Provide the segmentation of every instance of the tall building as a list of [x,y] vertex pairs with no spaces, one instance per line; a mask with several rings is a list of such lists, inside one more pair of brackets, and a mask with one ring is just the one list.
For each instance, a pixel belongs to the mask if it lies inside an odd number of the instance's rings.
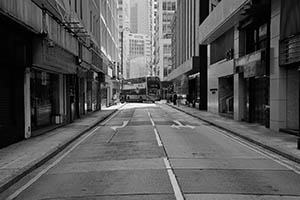
[[155,40],[157,20],[158,7],[158,3],[157,0],[149,0],[150,8],[149,16],[150,18],[150,23],[149,25],[150,29],[151,47],[150,67],[150,74],[151,76],[155,74],[154,72],[155,60]]
[[177,3],[177,11],[171,23],[171,32],[175,34],[172,35],[171,60],[171,72],[167,74],[167,80],[173,82],[175,92],[181,95],[186,95],[188,99],[193,105],[200,104],[199,108],[206,111],[207,105],[207,51],[205,45],[199,45],[198,39],[199,35],[198,28],[207,16],[209,12],[209,0],[203,0],[199,1],[195,0],[190,1],[180,0]]
[[171,38],[173,33],[171,31],[171,21],[174,15],[176,8],[176,0],[158,0],[157,3],[157,13],[156,20],[157,24],[156,28],[155,45],[155,54],[154,52],[155,58],[155,75],[160,77],[161,80],[166,80],[166,79],[168,75],[171,71],[172,64],[171,59]]
[[150,0],[130,0],[130,25],[130,29],[132,33],[136,33],[150,35],[150,22],[151,24],[150,13],[151,9],[150,4]]
[[119,75],[122,82],[123,80],[126,75],[126,66],[128,66],[128,50],[127,52],[128,47],[126,45],[125,38],[128,33],[130,30],[130,9],[131,11],[130,4],[130,0],[118,0],[118,5],[119,25],[119,42],[120,64]]
[[125,29],[130,29],[130,0],[118,0],[118,17],[119,23],[118,21],[119,27],[119,31],[121,31]]
[[[124,78],[126,79],[131,78],[136,78],[137,73],[138,74],[149,75],[150,71],[148,74],[151,54],[151,39],[149,35],[141,34],[130,33],[126,32],[124,36],[124,46],[126,46],[126,49],[124,49],[126,55],[127,55],[128,59],[125,64],[124,74]],[[134,66],[130,65],[134,62]],[[140,72],[136,71],[141,71],[141,74]]]
[[2,60],[3,68],[0,74],[0,111],[0,148],[26,138],[45,133],[50,129],[62,124],[70,123],[77,118],[82,117],[89,112],[100,110],[102,106],[109,106],[112,92],[118,90],[118,83],[114,77],[118,61],[117,1],[97,0],[79,0],[61,1],[17,0],[2,0],[0,4],[0,17],[1,27],[0,31]]
[[224,0],[220,1],[211,1],[210,14],[199,27],[199,45],[208,45],[208,111],[233,118],[237,120],[261,124],[274,130],[279,130],[288,132],[292,132],[299,129],[299,66],[300,60],[299,45],[300,23],[299,16],[300,2],[297,0],[288,1],[272,0]]
[[[131,78],[135,77],[139,74],[147,75],[151,75],[152,63],[151,64],[152,50],[152,38],[154,30],[153,22],[154,22],[152,13],[154,12],[154,0],[130,0],[130,29],[126,29],[126,31],[123,31],[123,55],[122,53],[123,61],[123,72],[124,78]],[[141,69],[138,69],[137,66],[140,66]],[[138,73],[139,70],[142,73]]]
[[95,34],[100,35],[101,40],[99,44],[101,48],[102,60],[102,65],[107,69],[104,81],[101,86],[101,91],[102,99],[101,105],[105,107],[109,106],[113,103],[111,98],[116,95],[117,97],[120,93],[120,82],[118,77],[120,69],[119,68],[120,63],[119,46],[119,36],[118,13],[118,0],[109,0],[111,1],[103,0],[98,1],[96,0],[90,0],[91,4],[95,2],[97,6],[99,1],[100,14],[100,18],[99,16],[93,16],[94,22],[98,27],[98,20],[100,23],[100,28],[95,30]]

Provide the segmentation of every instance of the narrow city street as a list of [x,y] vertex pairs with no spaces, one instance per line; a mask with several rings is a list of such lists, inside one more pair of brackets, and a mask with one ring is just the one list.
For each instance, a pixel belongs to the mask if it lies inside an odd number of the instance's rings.
[[146,104],[131,103],[124,106],[110,118],[100,124],[77,140],[72,145],[52,159],[43,166],[34,171],[2,195],[0,199],[40,200],[45,199],[94,199],[121,200],[134,199],[139,200],[146,199],[161,200],[178,199],[197,200],[201,199],[210,200],[258,200],[289,200],[300,199],[300,172],[279,161],[274,159],[266,152],[244,141],[239,140],[220,130],[215,127],[172,108],[165,104]]

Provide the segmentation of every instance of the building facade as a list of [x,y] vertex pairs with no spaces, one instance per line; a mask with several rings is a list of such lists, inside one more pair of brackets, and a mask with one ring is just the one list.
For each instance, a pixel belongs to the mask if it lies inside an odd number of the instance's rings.
[[171,39],[172,43],[171,50],[171,61],[172,65],[171,72],[167,75],[167,80],[173,82],[175,92],[186,97],[189,102],[194,106],[199,103],[199,109],[206,110],[207,108],[207,54],[206,45],[199,45],[198,39],[199,37],[198,27],[204,20],[207,16],[209,11],[209,1],[196,1],[192,0],[188,1],[179,0],[177,3],[177,8],[176,13],[171,22],[171,29],[174,34]]
[[277,131],[282,130],[288,132],[292,132],[299,129],[299,77],[298,73],[299,63],[299,53],[296,53],[298,49],[300,27],[299,10],[299,1],[261,0],[250,1],[244,0],[237,1],[229,0],[224,0],[220,1],[211,1],[211,6],[209,15],[199,28],[199,41],[200,45],[208,45],[208,111],[234,118],[235,120],[246,121],[252,123],[258,123]]
[[[18,141],[44,133],[58,126],[69,123],[78,118],[82,117],[89,112],[100,110],[103,97],[102,88],[109,82],[104,78],[109,76],[109,68],[113,69],[112,61],[118,61],[117,45],[113,46],[114,40],[118,41],[117,28],[117,23],[106,21],[108,36],[101,33],[102,26],[100,20],[110,20],[116,11],[116,1],[103,1],[97,0],[82,1],[74,0],[66,1],[14,0],[0,1],[0,19],[3,26],[0,31],[2,44],[1,51],[5,58],[3,64],[5,73],[1,73],[0,81],[1,93],[0,97],[1,119],[0,133],[1,131],[0,148]],[[109,3],[105,10],[112,10],[104,14],[105,3]],[[108,41],[105,45],[103,41]]]
[[176,9],[176,0],[158,0],[157,3],[157,13],[156,20],[157,24],[156,28],[155,45],[155,50],[156,52],[154,53],[155,57],[155,75],[159,77],[162,81],[166,80],[166,79],[168,75],[171,71],[172,64],[171,59],[171,40],[172,34],[170,25]]
[[100,22],[100,27],[99,32],[100,38],[101,53],[103,60],[103,65],[104,69],[108,69],[105,72],[104,82],[101,87],[102,102],[102,106],[110,106],[113,102],[113,96],[119,96],[120,92],[120,80],[118,76],[120,69],[120,62],[121,60],[119,52],[119,29],[118,6],[118,0],[100,0],[100,18],[96,18],[96,24],[98,24],[97,21],[98,19]]
[[126,53],[127,51],[125,50],[126,48],[124,40],[124,35],[128,32],[130,31],[130,4],[129,0],[118,0],[118,4],[119,32],[119,50],[120,64],[119,75],[118,75],[120,80],[123,80],[123,75],[126,68],[124,66],[126,65],[128,58]]
[[134,78],[136,78],[138,74],[139,75],[145,76],[150,74],[150,70],[151,48],[151,39],[149,35],[125,32],[124,37],[124,55],[126,55],[127,60],[124,60],[124,69],[123,73],[125,79]]
[[150,35],[151,29],[150,30],[151,19],[150,15],[151,11],[151,7],[150,0],[130,0],[130,29],[131,33],[135,33],[142,34]]

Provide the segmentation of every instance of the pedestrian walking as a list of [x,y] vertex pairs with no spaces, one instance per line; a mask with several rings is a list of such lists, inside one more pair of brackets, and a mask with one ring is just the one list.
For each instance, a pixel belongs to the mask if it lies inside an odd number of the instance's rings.
[[173,104],[176,105],[177,103],[177,95],[178,94],[174,93],[173,98]]

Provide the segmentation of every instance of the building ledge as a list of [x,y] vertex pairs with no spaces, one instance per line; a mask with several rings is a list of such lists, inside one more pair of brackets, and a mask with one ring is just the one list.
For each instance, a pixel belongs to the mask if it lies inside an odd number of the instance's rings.
[[202,44],[209,44],[220,36],[236,24],[241,20],[245,18],[245,16],[241,15],[243,8],[249,1],[250,0],[222,0],[217,6],[209,15],[201,25],[200,24],[199,31],[199,43]]
[[[167,78],[166,81],[170,81],[174,79],[175,79],[183,74],[192,74],[198,72],[199,72],[200,68],[198,65],[199,63],[200,57],[191,57],[190,59],[186,61],[170,73]],[[198,66],[198,70],[197,71],[197,66]]]

